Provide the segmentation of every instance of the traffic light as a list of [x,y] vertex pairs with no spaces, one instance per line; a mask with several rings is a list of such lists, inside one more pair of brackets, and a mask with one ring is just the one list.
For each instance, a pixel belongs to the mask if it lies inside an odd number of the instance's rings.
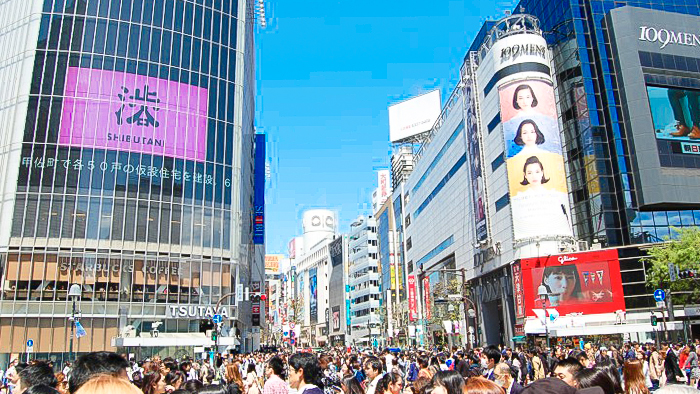
[[217,330],[212,330],[211,336],[211,340],[213,341],[217,341],[217,338],[218,334]]
[[656,315],[652,315],[651,318],[651,325],[654,327],[656,327],[658,323],[658,319]]
[[682,279],[694,279],[697,275],[695,271],[696,270],[684,270],[679,272],[679,278]]

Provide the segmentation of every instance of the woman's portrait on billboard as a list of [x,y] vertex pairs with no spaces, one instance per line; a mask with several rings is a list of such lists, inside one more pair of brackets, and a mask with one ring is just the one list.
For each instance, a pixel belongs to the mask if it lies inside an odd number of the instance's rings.
[[534,107],[537,107],[538,103],[535,93],[531,86],[527,84],[522,84],[517,87],[514,92],[512,101],[514,110],[517,110],[516,116],[530,113],[534,112]]
[[512,157],[524,150],[527,155],[528,148],[524,141],[516,141],[524,125],[530,132],[534,127],[540,136],[540,141],[535,147],[549,152],[561,154],[561,144],[554,99],[553,87],[549,83],[539,80],[526,80],[505,85],[499,88],[501,110],[500,117],[503,124],[503,130],[507,145],[507,157]]
[[545,143],[545,137],[535,121],[531,119],[527,119],[522,121],[518,127],[515,137],[512,141],[523,149],[517,154],[531,154],[542,150],[538,147]]
[[[541,282],[547,289],[546,306],[557,306],[572,303],[580,303],[582,296],[581,285],[577,268],[575,265],[564,265],[560,266],[549,266],[544,269]],[[537,300],[541,303],[541,299]],[[536,300],[535,305],[538,305]]]
[[540,191],[544,190],[543,185],[550,180],[544,175],[544,168],[537,156],[530,156],[525,162],[523,169],[523,180],[519,183],[524,186],[529,186],[527,190],[536,191]]

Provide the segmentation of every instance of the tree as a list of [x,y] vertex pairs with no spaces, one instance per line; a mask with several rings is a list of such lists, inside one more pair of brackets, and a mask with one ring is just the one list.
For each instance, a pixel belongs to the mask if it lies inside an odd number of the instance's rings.
[[647,256],[641,259],[647,265],[646,274],[646,283],[649,288],[670,289],[674,294],[674,301],[684,304],[696,302],[700,297],[700,286],[698,286],[698,279],[677,279],[671,283],[669,271],[669,264],[673,264],[681,271],[693,270],[697,272],[700,268],[700,229],[693,227],[689,228],[671,228],[678,236],[664,243],[653,246],[647,250]]

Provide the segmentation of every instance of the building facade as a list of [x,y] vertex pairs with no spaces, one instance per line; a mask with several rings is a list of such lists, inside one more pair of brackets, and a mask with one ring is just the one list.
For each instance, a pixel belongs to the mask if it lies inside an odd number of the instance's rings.
[[332,273],[331,255],[329,246],[337,234],[336,224],[337,220],[335,212],[323,209],[312,209],[304,212],[303,217],[303,254],[294,258],[295,289],[294,298],[300,307],[293,313],[299,314],[298,322],[300,325],[299,340],[298,345],[309,347],[323,347],[329,342],[329,316],[330,312],[329,297],[329,285]]
[[[235,307],[243,296],[227,298],[217,312],[213,307],[221,296],[251,286],[251,272],[258,272],[258,285],[264,277],[261,249],[253,243],[254,68],[252,2],[125,1],[89,0],[69,1],[9,1],[0,5],[0,21],[6,32],[2,47],[0,79],[7,88],[1,93],[2,199],[0,214],[7,225],[0,230],[0,287],[0,358],[25,351],[25,343],[32,338],[36,354],[57,360],[66,359],[72,342],[76,353],[100,350],[152,353],[187,354],[214,343],[204,336],[214,312],[224,315],[227,335],[219,345],[235,346],[240,338],[242,349],[252,349],[249,308]],[[88,335],[72,341],[68,316],[76,314]],[[67,292],[74,283],[82,289],[74,312]]]
[[366,217],[360,216],[351,223],[348,242],[349,256],[348,279],[351,317],[350,317],[352,345],[361,346],[379,346],[380,340],[381,312],[380,314],[381,299],[380,276],[378,260],[376,220],[372,217]]

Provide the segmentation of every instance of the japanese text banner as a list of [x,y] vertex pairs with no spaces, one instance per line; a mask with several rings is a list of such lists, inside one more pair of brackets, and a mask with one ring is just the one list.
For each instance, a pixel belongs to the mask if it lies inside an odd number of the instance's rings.
[[68,67],[59,136],[59,144],[63,145],[145,153],[199,161],[206,160],[207,109],[208,103],[207,89],[163,79],[127,73],[74,67]]

